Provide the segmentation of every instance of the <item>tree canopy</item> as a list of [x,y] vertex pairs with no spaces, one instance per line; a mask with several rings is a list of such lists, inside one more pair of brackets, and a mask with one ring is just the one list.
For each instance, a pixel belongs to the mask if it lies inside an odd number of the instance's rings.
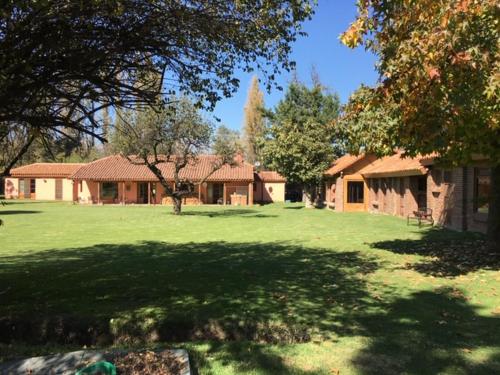
[[[238,150],[238,136],[233,134],[228,128],[219,128],[214,138],[214,128],[212,124],[204,119],[192,101],[185,97],[170,97],[167,104],[160,103],[155,107],[147,107],[133,111],[126,112],[121,121],[116,124],[115,131],[120,136],[115,136],[116,141],[115,150],[119,150],[134,164],[145,165],[158,179],[168,196],[172,198],[174,206],[174,213],[181,214],[182,198],[195,192],[195,184],[200,185],[212,174],[226,164],[233,164],[235,155]],[[196,165],[201,154],[208,154],[211,150],[215,155],[211,167],[201,181],[193,181],[181,177],[181,171],[190,165]],[[159,165],[167,163],[173,166],[173,186],[162,173]]]
[[266,130],[266,137],[263,149],[266,164],[286,177],[290,183],[299,183],[305,185],[310,196],[321,181],[325,170],[327,169],[338,150],[334,142],[333,121],[337,118],[339,110],[339,100],[337,96],[327,93],[321,85],[315,85],[311,89],[301,82],[291,82],[284,97],[273,110],[266,113],[270,123]]
[[85,1],[53,0],[42,1],[9,0],[3,3],[0,15],[0,127],[8,130],[13,123],[26,136],[22,140],[25,146],[33,136],[41,136],[48,129],[62,136],[70,129],[85,133],[104,141],[102,118],[98,113],[108,107],[124,108],[138,104],[153,104],[160,93],[184,92],[211,109],[220,98],[231,95],[240,85],[234,74],[236,69],[250,71],[257,68],[266,79],[266,85],[270,87],[278,70],[294,67],[289,58],[291,44],[301,33],[301,22],[309,18],[313,11],[313,2],[308,0],[279,0],[271,2],[257,2],[249,0],[227,1],[186,0],[180,1],[104,0]]
[[492,161],[500,161],[500,124],[498,115],[500,107],[500,71],[498,25],[500,12],[497,0],[433,0],[409,1],[363,0],[358,3],[359,11],[358,18],[340,38],[349,47],[363,45],[379,57],[380,84],[370,94],[368,88],[357,94],[346,108],[346,116],[363,121],[374,113],[384,113],[400,123],[391,135],[409,154],[439,152],[441,157],[457,163],[467,162],[476,154],[488,155]]

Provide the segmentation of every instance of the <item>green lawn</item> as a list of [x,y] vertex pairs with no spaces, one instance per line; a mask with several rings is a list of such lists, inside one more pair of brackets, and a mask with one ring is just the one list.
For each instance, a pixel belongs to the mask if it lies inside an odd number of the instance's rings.
[[136,347],[162,345],[187,348],[198,374],[357,374],[500,374],[500,276],[498,258],[484,249],[482,236],[409,226],[400,218],[359,213],[342,214],[324,210],[309,210],[296,205],[272,205],[252,208],[186,207],[181,217],[172,216],[170,207],[79,206],[61,203],[31,203],[15,202],[0,208],[0,216],[6,224],[0,228],[0,361],[19,356],[77,349],[83,347]]

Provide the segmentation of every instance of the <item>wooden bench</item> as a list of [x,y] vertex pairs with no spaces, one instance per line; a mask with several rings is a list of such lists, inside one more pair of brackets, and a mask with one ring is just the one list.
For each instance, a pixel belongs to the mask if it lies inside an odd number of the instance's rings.
[[427,222],[431,224],[432,225],[434,224],[434,220],[432,214],[432,209],[428,208],[423,208],[421,209],[416,210],[418,211],[413,211],[413,214],[409,214],[407,217],[407,225],[411,224],[410,223],[410,219],[414,219],[418,221],[418,226],[420,227],[422,223],[423,222]]

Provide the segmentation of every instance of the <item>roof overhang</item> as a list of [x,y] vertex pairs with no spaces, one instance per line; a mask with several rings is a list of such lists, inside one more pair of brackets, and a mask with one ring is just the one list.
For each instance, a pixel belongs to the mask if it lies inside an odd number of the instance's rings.
[[391,171],[381,172],[365,173],[361,175],[366,178],[377,178],[396,177],[419,176],[426,175],[429,169],[425,168],[419,168],[421,169],[417,169],[398,171]]

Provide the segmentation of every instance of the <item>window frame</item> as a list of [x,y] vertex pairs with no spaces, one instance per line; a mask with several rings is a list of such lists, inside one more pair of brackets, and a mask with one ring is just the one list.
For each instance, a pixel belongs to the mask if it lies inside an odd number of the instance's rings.
[[[479,167],[474,167],[474,177],[473,184],[474,182],[473,199],[473,212],[477,214],[482,214],[487,215],[489,212],[489,203],[491,192],[491,172],[489,168]],[[489,185],[489,192],[485,199],[486,199],[486,211],[479,211],[485,205],[479,206],[479,180],[481,177],[489,179],[488,187]]]

